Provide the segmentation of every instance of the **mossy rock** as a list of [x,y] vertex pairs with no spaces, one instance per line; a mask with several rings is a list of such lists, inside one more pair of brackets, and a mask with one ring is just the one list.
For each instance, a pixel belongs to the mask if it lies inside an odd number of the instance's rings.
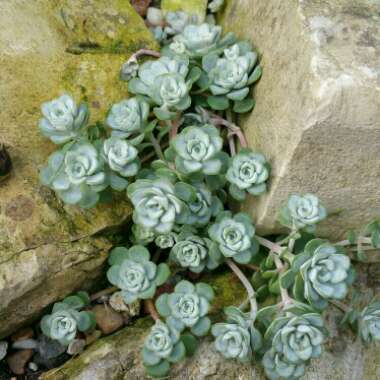
[[179,0],[162,0],[161,5],[163,12],[166,13],[171,11],[173,12],[178,11],[182,11],[192,15],[196,15],[200,22],[204,21],[206,15],[208,0],[185,0],[187,1]]
[[142,48],[153,49],[158,48],[143,20],[136,12],[128,0],[55,0],[54,10],[64,33],[69,43],[68,50],[70,52],[79,54],[84,52],[97,53],[118,53],[130,54]]
[[[39,0],[28,2],[21,0],[0,1],[0,100],[0,142],[4,143],[11,157],[13,168],[10,177],[0,183],[0,314],[2,322],[0,326],[0,337],[7,336],[23,324],[28,323],[39,315],[46,306],[83,287],[90,288],[102,274],[111,243],[98,235],[128,222],[132,210],[124,193],[118,194],[117,201],[110,204],[102,204],[93,209],[87,210],[65,205],[48,189],[40,184],[38,174],[50,153],[56,149],[55,145],[41,135],[37,126],[41,113],[40,108],[41,104],[66,92],[70,93],[77,101],[88,101],[92,122],[104,120],[110,105],[128,96],[126,83],[119,80],[120,67],[132,52],[141,47],[157,48],[156,41],[127,0],[113,1],[89,0],[85,1]],[[91,34],[97,45],[96,50],[83,48],[80,55],[69,51],[73,44],[85,42]],[[71,30],[62,20],[62,9],[66,9],[75,22]],[[116,35],[107,35],[102,26],[112,24]],[[121,51],[111,50],[121,40],[125,46]],[[127,23],[116,22],[118,14],[127,19]]]

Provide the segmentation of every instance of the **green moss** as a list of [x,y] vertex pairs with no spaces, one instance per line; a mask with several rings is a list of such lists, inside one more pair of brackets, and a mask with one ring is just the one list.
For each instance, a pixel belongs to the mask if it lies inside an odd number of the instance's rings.
[[209,283],[213,288],[215,292],[215,298],[212,303],[211,314],[220,314],[225,307],[233,305],[238,306],[243,303],[246,298],[246,290],[240,282],[233,273],[223,273],[225,274],[214,275],[210,274],[203,278],[202,277],[202,282]]
[[189,14],[194,14],[198,16],[199,20],[203,21],[205,18],[207,7],[207,0],[185,0],[187,1],[179,0],[162,0],[161,5],[162,10],[166,13],[170,11],[183,11]]
[[131,53],[141,48],[158,49],[158,45],[142,19],[127,0],[98,0],[95,2],[89,2],[85,0],[65,0],[55,5],[55,13],[58,14],[69,44],[67,51],[74,54],[80,54],[84,53],[99,54],[105,53],[112,54],[124,54]]

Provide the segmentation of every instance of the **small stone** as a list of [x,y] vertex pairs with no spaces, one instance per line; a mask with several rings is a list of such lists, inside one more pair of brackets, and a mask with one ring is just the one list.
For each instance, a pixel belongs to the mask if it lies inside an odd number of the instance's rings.
[[59,356],[65,352],[66,351],[66,347],[62,345],[57,341],[49,338],[42,334],[39,336],[38,345],[38,351],[42,359],[51,359]]
[[124,322],[123,318],[120,313],[117,312],[107,305],[97,305],[91,310],[95,313],[96,322],[103,334],[109,334],[117,330],[123,326]]
[[11,335],[11,338],[12,342],[20,341],[25,340],[32,339],[34,336],[34,332],[32,328],[24,328]]
[[28,367],[31,371],[35,372],[37,371],[39,367],[38,366],[35,362],[29,362]]
[[86,345],[86,340],[82,339],[75,339],[74,341],[70,343],[67,349],[67,353],[70,355],[75,356],[80,354],[83,352]]
[[21,350],[11,355],[7,358],[7,362],[12,372],[17,375],[22,375],[25,373],[25,369],[26,365],[31,358],[33,354],[33,350]]
[[4,341],[1,341],[0,344],[0,361],[6,356],[8,348],[8,342]]
[[131,0],[131,4],[140,16],[144,17],[146,15],[147,11],[148,8],[151,2],[151,0]]

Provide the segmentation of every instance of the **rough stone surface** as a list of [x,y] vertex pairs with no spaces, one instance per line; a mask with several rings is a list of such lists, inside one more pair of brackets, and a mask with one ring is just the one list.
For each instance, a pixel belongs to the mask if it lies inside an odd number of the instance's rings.
[[205,19],[208,1],[206,0],[185,0],[187,1],[179,0],[162,0],[161,7],[164,13],[171,11],[181,11],[198,16],[198,19],[201,23]]
[[[127,219],[131,209],[122,194],[118,203],[99,206],[95,209],[84,211],[78,208],[64,206],[49,189],[42,187],[38,180],[38,172],[55,146],[40,134],[37,125],[40,115],[40,104],[67,91],[78,100],[88,100],[91,112],[91,122],[103,119],[112,102],[119,101],[127,95],[125,83],[120,82],[118,78],[121,64],[126,59],[128,51],[124,49],[121,54],[113,48],[125,42],[132,49],[142,47],[155,48],[155,42],[143,22],[130,6],[128,1],[96,1],[36,0],[32,2],[25,0],[5,0],[0,3],[0,142],[5,144],[10,154],[13,164],[11,176],[0,184],[0,337],[11,334],[20,324],[25,323],[35,316],[46,306],[76,289],[90,286],[99,275],[110,245],[105,238],[89,236],[118,225]],[[87,47],[86,42],[90,35],[96,45]],[[111,23],[116,35],[109,34],[106,29]],[[76,50],[74,55],[70,52],[73,46],[79,46],[81,50]],[[63,15],[70,14],[70,23]]]
[[[68,362],[60,368],[48,372],[42,376],[42,380],[147,380],[142,364],[140,351],[145,337],[152,323],[148,318],[137,320],[134,326],[126,327],[114,335],[101,339],[91,346],[79,357]],[[304,380],[377,380],[380,376],[380,367],[379,363],[380,347],[371,347],[367,350],[348,330],[340,331],[337,326],[337,322],[341,315],[338,311],[330,310],[327,320],[331,335],[327,342],[325,351],[320,359],[312,361]],[[202,342],[194,357],[173,366],[168,379],[177,380],[231,379],[236,380],[266,380],[260,365],[243,364],[224,359],[215,351],[211,338],[205,338]],[[213,284],[216,295],[212,316],[212,320],[221,320],[220,311],[227,305],[239,305],[246,297],[244,289],[232,274],[227,274],[201,280]],[[368,272],[368,266],[363,266],[361,270],[360,291],[374,285]],[[360,299],[361,307],[375,295],[379,295],[379,283],[371,289],[366,291],[366,296]]]
[[319,232],[330,237],[338,238],[349,229],[359,227],[380,215],[380,178],[379,173],[380,125],[380,1],[357,0],[309,1],[274,1],[228,0],[223,21],[225,29],[235,31],[241,37],[250,39],[260,52],[264,73],[255,91],[256,107],[253,113],[242,122],[251,146],[266,153],[273,167],[269,193],[257,199],[250,199],[244,207],[253,210],[261,232],[268,233],[280,230],[275,217],[280,206],[292,192],[312,192],[318,194],[333,215],[322,226]]

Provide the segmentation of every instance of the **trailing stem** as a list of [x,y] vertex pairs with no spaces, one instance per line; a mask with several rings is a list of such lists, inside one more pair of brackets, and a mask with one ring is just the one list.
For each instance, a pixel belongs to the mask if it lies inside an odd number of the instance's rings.
[[[292,303],[293,301],[289,295],[287,289],[283,288],[280,284],[281,299],[282,299],[283,306],[286,306]],[[275,255],[273,255],[274,261],[280,276],[286,269],[286,268],[279,257]]]
[[329,300],[329,304],[330,303],[343,312],[346,313],[350,312],[352,309],[352,308],[345,304],[337,300]]
[[258,307],[255,292],[250,282],[246,277],[242,271],[240,269],[231,259],[226,259],[226,263],[239,279],[242,283],[243,285],[246,289],[251,307],[251,311],[250,312],[252,321],[255,321],[257,313]]
[[147,299],[149,300],[145,300],[145,305],[150,315],[154,321],[160,320],[159,314],[158,313],[156,309],[152,299]]
[[110,294],[112,294],[118,290],[118,288],[114,286],[109,288],[108,288],[93,294],[93,295],[90,296],[90,300],[93,301],[94,301],[104,296],[106,296]]
[[267,248],[271,251],[279,255],[281,255],[284,251],[286,248],[281,246],[278,244],[274,243],[269,240],[259,236],[255,236],[256,240],[263,246]]
[[159,159],[165,161],[165,158],[160,145],[157,140],[153,134],[152,132],[150,135],[150,140],[157,155]]
[[134,53],[128,60],[128,62],[133,61],[138,61],[136,60],[142,56],[146,56],[145,55],[154,57],[159,58],[161,57],[161,54],[158,52],[148,49],[141,49]]

